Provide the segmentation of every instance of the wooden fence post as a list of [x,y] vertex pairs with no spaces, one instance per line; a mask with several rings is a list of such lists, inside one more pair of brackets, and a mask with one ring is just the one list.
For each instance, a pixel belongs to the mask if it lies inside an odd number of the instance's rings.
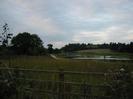
[[63,69],[58,70],[60,71],[59,74],[59,86],[58,99],[64,99],[64,73]]

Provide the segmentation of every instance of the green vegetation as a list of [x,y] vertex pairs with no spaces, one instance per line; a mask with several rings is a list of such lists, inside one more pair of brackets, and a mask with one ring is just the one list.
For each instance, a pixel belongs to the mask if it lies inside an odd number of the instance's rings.
[[119,52],[113,51],[109,49],[92,49],[88,50],[85,50],[77,51],[79,54],[89,56],[98,55],[102,56],[100,55],[105,56],[111,56],[124,57],[133,57],[133,54],[131,53],[123,52]]
[[[65,71],[88,72],[100,72],[119,71],[119,69],[123,66],[125,66],[128,70],[133,71],[133,62],[123,61],[109,61],[87,60],[83,60],[67,59],[63,58],[57,59],[53,59],[52,57],[48,56],[15,56],[11,58],[9,62],[9,60],[0,60],[6,65],[8,65],[10,62],[10,67],[18,68],[33,69],[38,70],[36,69],[47,70],[59,70],[61,69]],[[88,75],[81,75],[75,74],[77,75],[69,75],[65,76],[65,80],[77,82],[89,81],[90,84],[102,84],[104,81],[104,77],[90,76],[88,78]],[[36,78],[39,79],[53,80],[58,79],[58,75],[54,74],[55,73],[50,74],[36,73],[34,73],[34,75],[29,73],[25,73],[26,77],[33,78],[36,76],[40,78]],[[1,66],[3,67],[2,63]]]
[[[20,94],[23,96],[22,91],[27,90],[35,94],[37,89],[40,94],[40,89],[47,91],[52,90],[50,91],[61,92],[57,95],[62,96],[62,91],[66,91],[64,89],[68,83],[71,83],[70,88],[68,87],[69,90],[77,92],[81,94],[81,91],[83,91],[83,94],[86,94],[86,88],[93,88],[91,95],[102,96],[101,93],[105,94],[101,91],[93,86],[102,85],[107,88],[106,84],[110,86],[109,92],[112,99],[131,99],[133,90],[132,76],[131,71],[133,71],[133,61],[128,58],[133,58],[133,41],[128,44],[122,43],[98,44],[84,44],[86,43],[69,44],[59,49],[56,48],[54,49],[52,44],[47,44],[48,48],[47,49],[43,46],[43,42],[38,35],[25,32],[19,34],[12,38],[12,34],[7,32],[9,31],[8,24],[3,25],[3,32],[1,36],[0,35],[1,40],[0,41],[2,45],[0,45],[0,67],[6,67],[0,70],[0,75],[1,79],[0,84],[1,91],[0,92],[0,97],[3,99],[7,99],[7,96],[14,97],[11,99],[21,99],[15,96],[19,96],[18,93],[20,90]],[[98,56],[104,56],[104,58],[100,60],[91,60],[85,59],[87,60],[71,59],[74,57],[81,57],[84,56],[91,56],[89,57]],[[116,57],[127,58],[130,60],[106,60],[105,56],[112,57],[110,58]],[[78,83],[78,86],[74,86],[72,83]],[[32,92],[28,89],[32,87]],[[85,85],[90,83],[91,87],[87,85]],[[11,44],[9,44],[9,40],[11,40]],[[26,99],[33,99],[27,97]],[[55,53],[58,57],[54,56]],[[41,70],[47,70],[45,71],[39,71]],[[50,99],[49,97],[45,99]],[[58,99],[63,99],[62,97]],[[68,57],[70,58],[63,58]],[[58,80],[58,85],[57,83]],[[122,98],[125,97],[127,98]]]
[[[85,60],[78,60],[61,58],[55,59],[47,55],[48,56],[13,56],[9,59],[11,60],[5,59],[1,59],[2,64],[0,65],[3,67],[5,65],[9,66],[10,63],[10,67],[21,68],[33,69],[38,70],[36,69],[47,70],[58,70],[62,69],[65,71],[77,71],[90,72],[88,71],[97,72],[104,72],[115,71],[119,71],[122,66],[126,66],[127,69],[131,71],[133,70],[133,62],[129,61],[111,61]],[[84,81],[89,83],[90,84],[96,86],[94,85],[106,84],[105,79],[105,77],[97,75],[96,76],[90,75],[85,75],[75,74],[73,75],[65,75],[64,80],[66,81],[73,82],[77,82],[82,84]],[[33,72],[31,72],[27,71],[29,72],[24,72],[23,75],[24,79],[28,78],[33,79],[35,79],[39,81],[38,79],[45,80],[58,81],[59,79],[59,75],[54,73]],[[25,84],[28,84],[22,86],[27,86],[33,82],[35,83],[37,89],[41,88],[36,85],[43,84],[36,81],[32,81]],[[101,92],[103,91],[98,91],[94,89],[93,92],[93,94],[98,95],[100,96],[100,92],[103,93]],[[79,91],[80,93],[79,87],[75,86],[72,90]],[[130,88],[130,85],[131,87],[130,83],[127,83],[128,85],[125,87]],[[117,89],[117,84],[115,81],[113,84],[114,86],[116,83],[116,85],[115,89]],[[25,82],[22,79],[21,83]],[[48,84],[51,86],[51,85],[52,82]],[[44,91],[45,87],[44,89],[41,87]],[[115,95],[110,94],[113,96]],[[116,90],[118,92],[119,90]],[[125,83],[127,82],[123,82]],[[124,88],[123,90],[125,90]],[[132,92],[131,90],[130,92]]]
[[[133,58],[133,54],[132,52],[133,47],[133,43],[127,44],[118,43],[118,44],[114,43],[106,44],[95,44],[97,45],[89,44],[70,44],[60,49],[53,49],[53,45],[52,44],[48,44],[48,49],[44,48],[42,40],[36,34],[32,34],[25,32],[19,34],[11,39],[11,46],[8,45],[8,38],[12,38],[11,37],[12,34],[6,34],[8,35],[5,39],[3,35],[2,39],[3,37],[2,44],[0,47],[0,66],[9,68],[10,67],[17,68],[13,70],[3,69],[5,70],[0,72],[4,82],[2,82],[0,88],[7,89],[8,89],[9,93],[13,91],[11,90],[18,91],[17,89],[21,89],[20,85],[28,79],[38,82],[40,80],[60,81],[66,81],[80,83],[78,82],[84,83],[84,82],[89,84],[93,86],[94,85],[107,84],[107,82],[111,82],[115,79],[113,77],[112,81],[111,79],[106,82],[106,79],[109,75],[105,73],[100,74],[98,73],[104,72],[108,72],[112,73],[115,72],[120,73],[121,68],[124,74],[125,70],[130,71],[128,72],[133,71],[133,64],[132,60],[119,61],[117,60],[106,60],[105,58],[102,60],[80,60],[72,59],[73,56],[79,57],[86,56],[109,56],[114,57]],[[121,79],[119,79],[120,77],[118,77],[117,81],[112,84],[116,92],[116,93],[120,91],[120,94],[123,93],[118,89],[123,86],[123,90],[128,89],[132,86],[132,78],[131,78],[127,76],[125,80]],[[48,72],[33,71],[36,70],[57,70],[61,72]],[[26,85],[21,85],[24,87],[32,86],[33,84],[28,82]],[[0,96],[8,92],[5,90],[0,91]],[[29,70],[23,70],[25,71],[20,70],[20,74],[18,68],[27,69],[31,69]],[[67,53],[71,58],[63,58],[61,57],[66,57]],[[90,74],[84,72],[92,72],[96,74],[94,75]],[[65,71],[69,71],[69,75],[62,72]],[[95,94],[99,94],[99,91],[94,91],[93,93]],[[5,34],[7,31],[7,25],[5,25]],[[51,54],[55,54],[55,52],[58,57],[57,58],[53,55]],[[21,79],[20,83],[17,82],[17,79]],[[78,72],[83,72],[85,73],[74,73],[74,71]],[[60,79],[62,74],[63,74],[63,80]],[[75,87],[74,90],[77,90],[78,87]],[[128,92],[132,92],[132,87],[130,91]],[[16,93],[11,93],[11,95],[12,95]],[[119,81],[121,83],[116,83]],[[63,54],[60,52],[64,52]],[[121,76],[121,78],[123,78],[123,76]],[[119,88],[118,86],[121,84]],[[6,94],[3,96],[7,96]],[[124,75],[127,74],[126,72]],[[29,55],[34,55],[32,56]],[[117,75],[115,78],[116,79]],[[15,79],[12,78],[14,77]],[[129,79],[128,81],[126,80]],[[125,87],[126,84],[126,89]]]
[[[10,65],[13,67],[25,68],[40,69],[57,70],[61,68],[61,69],[75,71],[98,71],[96,72],[101,71],[108,71],[109,69],[116,70],[120,68],[120,67],[124,65],[125,66],[126,66],[131,70],[133,70],[133,62],[119,61],[111,62],[113,61],[102,61],[98,60],[100,61],[94,60],[78,60],[66,59],[62,59],[64,58],[58,59],[56,60],[52,58],[49,56],[13,56],[15,57],[11,57],[10,61]],[[9,60],[1,60],[4,64],[8,65],[9,64]]]
[[41,38],[37,36],[39,35],[33,34],[28,33],[26,32],[22,32],[24,33],[20,33],[16,36],[12,38],[14,39],[11,40],[12,45],[12,49],[14,53],[14,54],[27,55],[38,55],[43,53],[44,48],[43,47],[43,43],[41,39],[39,39]]
[[[67,58],[64,58],[58,57],[62,55],[57,55],[57,57],[59,58],[55,59],[48,55],[42,56],[22,56],[18,55],[20,56],[14,56],[10,57],[10,61],[9,59],[1,59],[2,64],[0,65],[3,66],[3,64],[8,66],[9,64],[11,68],[12,67],[19,68],[33,69],[50,70],[58,70],[63,69],[65,71],[72,71],[89,72],[104,72],[113,71],[117,71],[123,66],[125,66],[128,70],[133,71],[133,62],[131,61],[118,61],[100,60],[79,60]],[[84,55],[115,55],[126,56],[131,55],[127,53],[121,54],[123,53],[113,52],[107,49],[96,49],[94,50],[88,50],[78,51],[78,53],[80,53]],[[73,76],[65,77],[69,79],[81,80],[82,77],[79,74],[78,77],[71,77]],[[94,80],[93,77],[89,79],[93,79],[92,81],[95,82],[97,82],[102,81],[97,78],[95,79]],[[43,78],[48,78],[50,76],[45,75],[45,77],[43,74]],[[27,75],[29,75],[28,73]],[[86,77],[87,79],[87,76]]]
[[67,52],[71,52],[83,50],[96,49],[110,49],[114,51],[120,52],[124,52],[133,53],[133,42],[128,43],[130,44],[120,43],[110,42],[108,45],[107,43],[101,44],[93,44],[87,43],[89,44],[81,43],[83,44],[79,43],[72,43],[68,44],[61,48],[63,51]]

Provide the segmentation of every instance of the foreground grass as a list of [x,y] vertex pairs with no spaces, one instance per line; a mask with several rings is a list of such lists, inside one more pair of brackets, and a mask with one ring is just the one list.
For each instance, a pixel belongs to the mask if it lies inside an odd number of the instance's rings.
[[[20,68],[31,69],[51,70],[58,70],[63,69],[65,71],[71,71],[88,72],[107,72],[111,70],[112,71],[117,71],[123,66],[125,66],[128,70],[133,71],[133,62],[131,61],[114,61],[90,60],[83,60],[65,59],[61,58],[61,59],[56,60],[52,58],[49,56],[17,56],[10,58],[10,61],[8,60],[1,60],[2,64],[0,65],[3,67],[5,65],[9,66],[9,62],[10,63],[10,67]],[[104,82],[104,77],[98,76],[97,78],[97,76],[81,75],[65,75],[65,80],[68,81],[81,82],[86,81],[90,83],[91,84],[99,84]],[[42,73],[37,73],[25,72],[24,76],[25,75],[28,78],[42,79],[51,80],[57,80],[59,79],[59,75],[58,74]]]

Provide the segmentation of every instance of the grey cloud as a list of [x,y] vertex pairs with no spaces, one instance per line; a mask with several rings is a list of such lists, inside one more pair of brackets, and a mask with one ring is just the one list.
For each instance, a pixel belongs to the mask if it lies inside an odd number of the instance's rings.
[[72,42],[92,42],[96,43],[96,42],[100,43],[114,41],[119,42],[128,42],[133,40],[132,30],[133,26],[133,1],[131,0],[1,0],[0,5],[0,25],[4,23],[3,21],[2,23],[3,18],[6,22],[8,22],[12,32],[14,32],[14,34],[21,32],[28,31],[26,32],[36,33],[41,37],[43,41],[47,43],[51,43],[55,44],[55,46],[59,47],[67,43]]

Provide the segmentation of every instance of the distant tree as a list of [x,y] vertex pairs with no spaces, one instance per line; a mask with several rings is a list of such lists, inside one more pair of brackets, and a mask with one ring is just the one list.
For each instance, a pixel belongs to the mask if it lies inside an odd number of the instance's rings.
[[48,46],[48,53],[53,53],[53,45],[51,44],[46,45]]
[[10,48],[9,43],[12,38],[12,35],[14,34],[10,33],[9,28],[7,23],[6,23],[0,28],[2,28],[2,32],[0,34],[0,55],[3,55],[1,56],[5,55],[9,55],[10,51]]
[[114,51],[123,52],[128,52],[132,53],[133,51],[133,42],[128,43],[130,44],[120,43],[113,43],[111,42],[109,46],[110,49]]
[[5,23],[2,28],[3,31],[0,36],[0,41],[2,44],[2,46],[7,47],[10,39],[11,39],[13,34],[9,32],[9,28],[7,23]]
[[66,52],[70,52],[82,50],[93,49],[110,49],[114,51],[123,52],[131,52],[129,53],[133,52],[133,42],[131,42],[128,44],[122,43],[118,43],[112,42],[109,44],[105,43],[101,44],[93,44],[87,43],[89,44],[81,43],[82,44],[78,43],[71,43],[67,45],[66,45],[60,49],[63,51]]
[[13,50],[18,54],[23,54],[32,55],[36,54],[34,55],[39,54],[43,51],[43,44],[42,40],[37,36],[39,35],[33,34],[29,34],[31,33],[23,32],[25,33],[20,33],[16,36],[12,38],[14,39],[11,40]]
[[133,54],[133,42],[129,42],[131,43],[127,45],[128,52],[132,52]]
[[53,53],[55,53],[56,54],[61,52],[61,50],[57,48],[56,47],[53,51]]

